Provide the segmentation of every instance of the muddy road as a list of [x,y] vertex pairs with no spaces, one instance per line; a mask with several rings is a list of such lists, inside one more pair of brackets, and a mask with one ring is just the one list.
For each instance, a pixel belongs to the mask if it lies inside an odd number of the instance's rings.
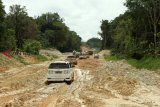
[[[160,75],[153,71],[143,70],[139,70],[127,64],[126,60],[111,62],[113,61],[107,61],[109,62],[104,61],[103,56],[99,59],[95,59],[91,56],[89,59],[78,60],[78,65],[74,68],[75,72],[75,76],[74,81],[70,86],[63,82],[58,83],[45,84],[47,76],[47,67],[52,62],[46,62],[38,64],[28,65],[23,67],[13,68],[4,72],[0,74],[0,107],[160,107]],[[64,56],[59,57],[64,60],[65,56]]]

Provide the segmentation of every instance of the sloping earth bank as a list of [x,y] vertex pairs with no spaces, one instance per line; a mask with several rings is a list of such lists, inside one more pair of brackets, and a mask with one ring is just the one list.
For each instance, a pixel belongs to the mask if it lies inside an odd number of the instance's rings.
[[[91,58],[82,60],[78,60],[78,66],[74,67],[75,73],[75,81],[70,85],[63,83],[52,83],[48,85],[45,84],[47,71],[47,68],[50,62],[47,62],[39,64],[28,65],[24,67],[16,68],[11,69],[5,72],[0,74],[0,106],[5,107],[160,107],[160,76],[153,71],[143,70],[139,70],[127,64],[125,60],[113,62],[106,62],[102,59],[95,59]],[[65,55],[60,58],[64,59]]]

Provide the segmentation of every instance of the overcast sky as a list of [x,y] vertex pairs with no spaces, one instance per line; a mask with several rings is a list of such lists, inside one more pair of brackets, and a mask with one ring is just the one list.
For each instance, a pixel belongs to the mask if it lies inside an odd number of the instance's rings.
[[51,12],[58,12],[63,19],[64,17],[66,25],[70,28],[70,30],[76,31],[78,35],[79,35],[82,37],[83,41],[85,41],[93,37],[98,37],[100,36],[96,33],[99,31],[100,31],[100,27],[101,23],[100,23],[102,19],[112,20],[120,14],[124,13],[126,9],[126,7],[122,4],[126,1],[124,0],[2,0],[3,4],[4,6],[5,4],[5,9],[8,14],[9,10],[9,6],[13,5],[14,4],[19,4],[23,6],[26,6],[29,16],[33,16],[32,17],[41,15],[42,13]]

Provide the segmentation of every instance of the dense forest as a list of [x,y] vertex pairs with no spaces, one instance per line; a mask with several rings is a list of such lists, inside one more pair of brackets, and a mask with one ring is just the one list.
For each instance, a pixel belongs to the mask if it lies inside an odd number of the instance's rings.
[[94,48],[97,50],[100,50],[102,46],[100,45],[102,45],[102,41],[98,38],[93,38],[89,39],[86,43],[89,47]]
[[127,1],[123,4],[127,7],[127,11],[114,19],[113,21],[103,20],[101,22],[101,32],[99,32],[99,33],[102,38],[102,49],[111,49],[112,53],[122,55],[126,57],[130,57],[139,59],[140,58],[146,55],[151,55],[158,56],[160,53],[160,0],[125,0]]
[[42,14],[42,15],[35,18],[28,16],[27,10],[25,6],[15,5],[10,6],[10,10],[8,14],[6,14],[2,1],[0,0],[0,51],[9,50],[17,50],[17,49],[25,51],[29,53],[36,54],[38,54],[38,50],[41,48],[56,48],[63,52],[65,51],[80,50],[81,39],[79,35],[78,36],[76,32],[70,30],[66,25],[64,22],[64,19],[60,17],[58,13],[52,13],[50,12]]

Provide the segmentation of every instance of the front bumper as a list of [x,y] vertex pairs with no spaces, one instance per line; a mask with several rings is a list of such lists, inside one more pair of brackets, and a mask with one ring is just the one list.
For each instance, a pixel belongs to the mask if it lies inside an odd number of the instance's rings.
[[47,81],[54,81],[52,82],[56,81],[54,82],[59,81],[71,81],[73,79],[70,77],[68,78],[47,78]]

